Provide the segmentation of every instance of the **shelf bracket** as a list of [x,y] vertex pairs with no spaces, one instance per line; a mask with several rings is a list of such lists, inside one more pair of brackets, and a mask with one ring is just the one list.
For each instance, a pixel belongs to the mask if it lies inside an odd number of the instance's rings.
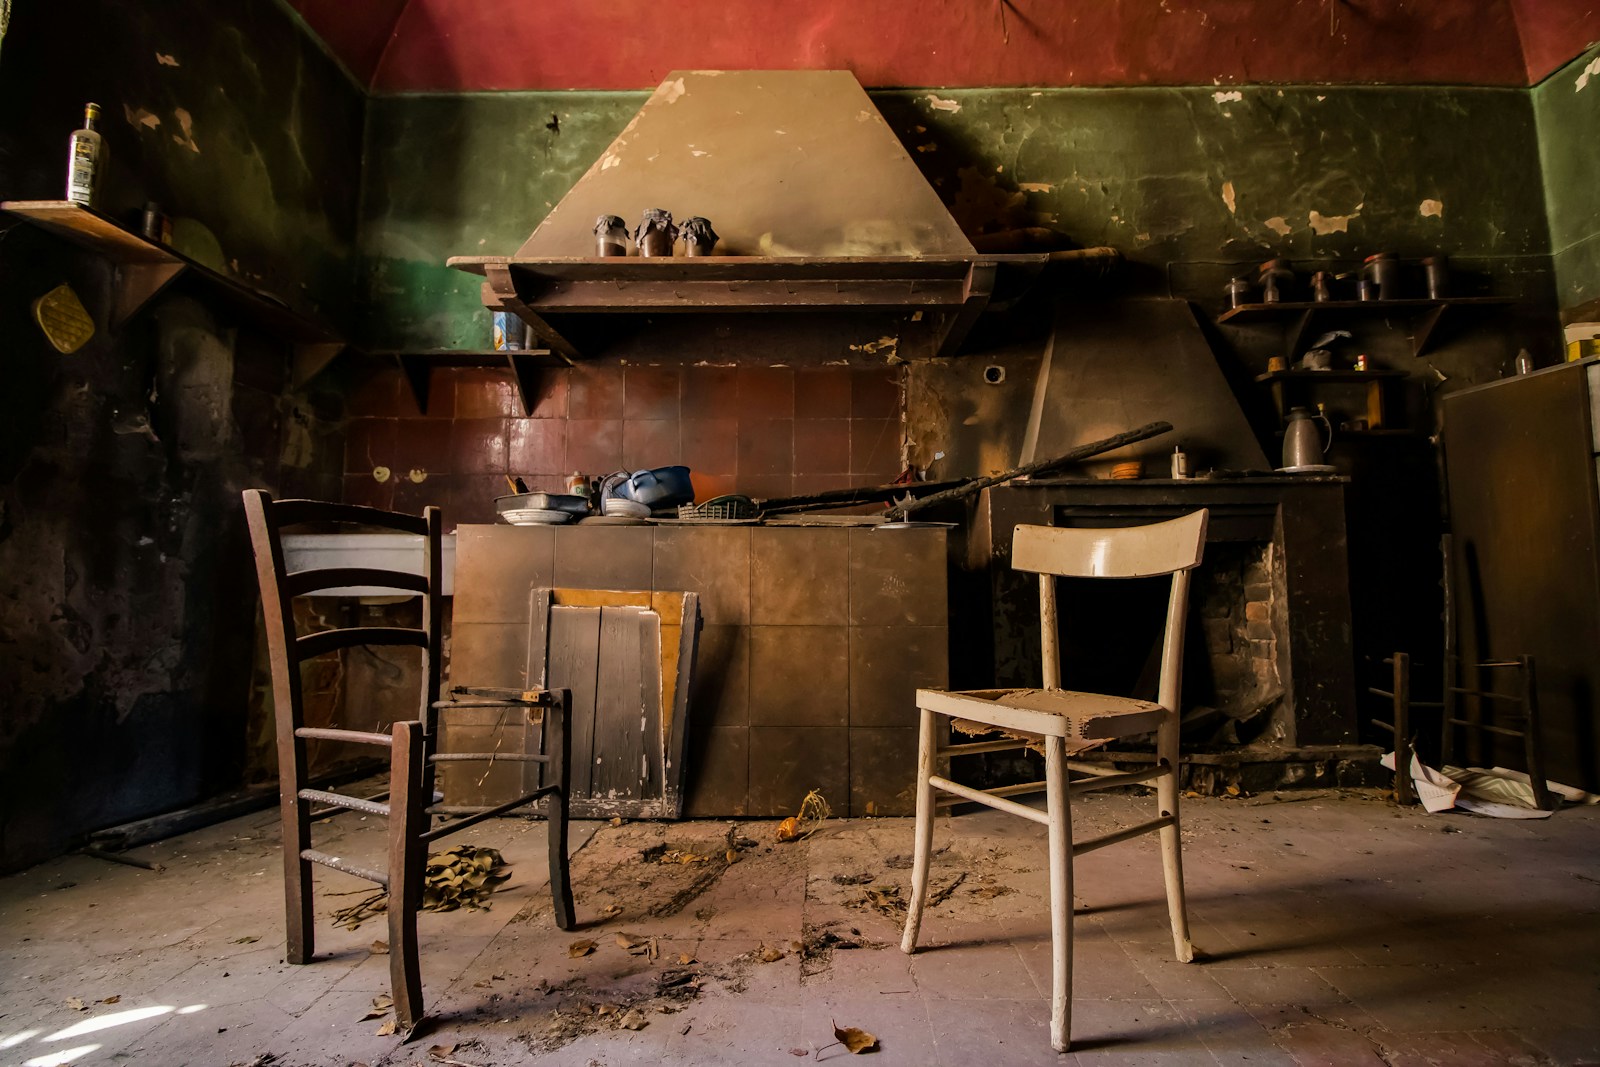
[[334,340],[322,342],[301,342],[293,344],[293,362],[291,378],[292,385],[296,388],[303,387],[329,365],[346,347],[345,342]]
[[120,330],[142,307],[166,288],[186,268],[182,262],[125,262],[117,266],[112,325],[113,330]]
[[1428,349],[1429,343],[1446,309],[1447,305],[1442,304],[1427,311],[1419,318],[1413,338],[1413,357],[1419,357]]
[[425,356],[402,353],[397,353],[395,358],[406,379],[420,414],[426,415],[430,391],[432,364]]
[[555,351],[571,359],[581,358],[581,352],[540,315],[525,303],[517,292],[509,267],[504,264],[485,264],[484,302],[486,306],[499,306],[515,314],[530,326],[535,334]]
[[997,264],[992,262],[976,262],[969,266],[965,281],[963,302],[946,332],[937,353],[939,357],[953,356],[989,303],[997,270]]
[[1292,365],[1300,350],[1305,338],[1308,333],[1315,314],[1314,310],[1309,309],[1304,311],[1298,316],[1290,327],[1286,339],[1286,361]]

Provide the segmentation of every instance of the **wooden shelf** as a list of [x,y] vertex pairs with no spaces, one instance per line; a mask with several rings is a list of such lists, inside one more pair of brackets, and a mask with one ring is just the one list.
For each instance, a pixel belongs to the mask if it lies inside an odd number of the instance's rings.
[[317,374],[345,347],[345,342],[329,327],[289,308],[281,299],[214,270],[165,245],[144,238],[94,210],[70,201],[7,201],[0,204],[0,209],[18,216],[56,236],[100,255],[114,267],[113,306],[108,320],[113,330],[122,328],[144,305],[180,278],[196,284],[204,295],[256,326],[291,343],[294,353],[293,382],[300,386]]
[[1269,372],[1256,376],[1255,381],[1261,383],[1288,381],[1344,383],[1363,383],[1375,379],[1408,377],[1406,371],[1383,369],[1358,370],[1350,369],[1310,370],[1305,368]]
[[393,359],[401,369],[421,414],[426,414],[430,395],[432,370],[438,367],[496,367],[510,369],[524,414],[530,416],[537,405],[540,393],[540,372],[549,369],[559,369],[572,365],[570,359],[544,349],[508,350],[431,349],[427,350],[376,350],[369,354]]
[[1037,273],[1049,262],[1049,255],[973,255],[914,257],[617,257],[529,259],[462,256],[449,258],[449,266],[485,277],[485,306],[516,312],[552,350],[577,359],[583,355],[546,316],[727,312],[768,313],[816,311],[931,313],[942,316],[938,355],[952,355],[990,300],[999,269]]
[[1367,430],[1346,432],[1376,434],[1408,434],[1412,431],[1388,427],[1390,410],[1388,385],[1397,385],[1409,376],[1405,371],[1386,369],[1356,370],[1352,369],[1326,370],[1289,369],[1268,372],[1255,377],[1255,381],[1269,386],[1280,418],[1293,406],[1312,403],[1310,396],[1315,387],[1323,385],[1358,385],[1366,387],[1366,416],[1369,426]]
[[1414,357],[1423,355],[1438,335],[1442,320],[1461,317],[1466,312],[1509,306],[1513,299],[1498,297],[1445,297],[1392,300],[1256,303],[1226,309],[1217,319],[1218,324],[1238,326],[1277,325],[1284,329],[1284,351],[1287,358],[1295,359],[1314,321],[1334,323],[1352,318],[1403,316],[1413,324],[1412,346]]

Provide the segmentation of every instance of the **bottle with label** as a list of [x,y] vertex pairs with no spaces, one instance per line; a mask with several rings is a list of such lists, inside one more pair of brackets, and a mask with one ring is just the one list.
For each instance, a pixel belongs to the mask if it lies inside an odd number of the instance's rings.
[[85,109],[84,127],[73,132],[70,139],[69,168],[66,199],[88,207],[94,206],[100,170],[104,161],[104,148],[102,136],[95,128],[100,116],[99,104],[89,103]]

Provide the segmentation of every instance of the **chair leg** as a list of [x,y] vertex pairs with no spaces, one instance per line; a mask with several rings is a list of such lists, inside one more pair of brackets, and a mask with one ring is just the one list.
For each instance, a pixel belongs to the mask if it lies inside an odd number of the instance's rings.
[[556,791],[544,798],[550,885],[555,923],[560,930],[572,930],[577,926],[571,886],[568,850],[568,796],[570,737],[567,727],[568,697],[564,690],[557,704],[545,709],[542,746],[550,760],[544,765],[546,777],[544,784],[556,786]]
[[426,843],[421,836],[428,828],[427,797],[422,788],[424,755],[421,724],[414,722],[394,723],[389,805],[389,896],[387,908],[389,939],[391,991],[398,1030],[409,1033],[423,1017],[424,1009],[420,969],[417,921],[426,862]]
[[297,774],[281,800],[281,834],[284,870],[286,933],[286,960],[294,965],[310,963],[315,952],[311,862],[301,858],[302,852],[310,847],[309,804],[298,797],[299,779]]
[[1520,673],[1521,699],[1524,715],[1522,726],[1524,738],[1526,764],[1536,805],[1541,810],[1552,810],[1554,806],[1545,775],[1542,753],[1542,741],[1534,658],[1531,654],[1519,657],[1521,664]]
[[915,951],[927,889],[933,830],[936,811],[934,790],[929,781],[935,770],[937,742],[935,712],[920,708],[920,723],[916,788],[916,807],[914,857],[911,892],[901,946],[903,952],[910,954]]
[[1157,748],[1158,758],[1165,763],[1167,771],[1157,779],[1157,799],[1160,816],[1172,816],[1173,822],[1159,830],[1167,901],[1176,959],[1180,962],[1192,962],[1195,954],[1189,932],[1182,865],[1181,838],[1178,735],[1180,726],[1177,714],[1172,714],[1158,731]]
[[1050,868],[1050,901],[1052,948],[1051,1046],[1058,1052],[1067,1052],[1070,1041],[1073,940],[1073,867],[1070,798],[1064,738],[1049,736],[1044,738],[1048,820],[1048,852]]

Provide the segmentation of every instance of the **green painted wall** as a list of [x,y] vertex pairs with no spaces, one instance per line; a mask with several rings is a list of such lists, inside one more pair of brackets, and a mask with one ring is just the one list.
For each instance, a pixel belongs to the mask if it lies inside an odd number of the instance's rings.
[[[1508,295],[1548,296],[1548,239],[1530,94],[1522,90],[1409,88],[1156,89],[893,91],[872,96],[962,225],[971,233],[1017,225],[1053,225],[1085,244],[1114,244],[1137,265],[1134,288],[1218,300],[1225,279],[1273,254],[1356,263],[1367,253],[1388,249],[1411,257],[1442,250]],[[382,345],[479,346],[488,338],[475,280],[442,267],[452,253],[510,254],[631,118],[645,93],[517,93],[374,97],[369,106],[362,236],[374,340]]]
[[1600,44],[1537,85],[1531,94],[1537,119],[1545,195],[1549,208],[1549,226],[1559,303],[1564,310],[1600,298]]

